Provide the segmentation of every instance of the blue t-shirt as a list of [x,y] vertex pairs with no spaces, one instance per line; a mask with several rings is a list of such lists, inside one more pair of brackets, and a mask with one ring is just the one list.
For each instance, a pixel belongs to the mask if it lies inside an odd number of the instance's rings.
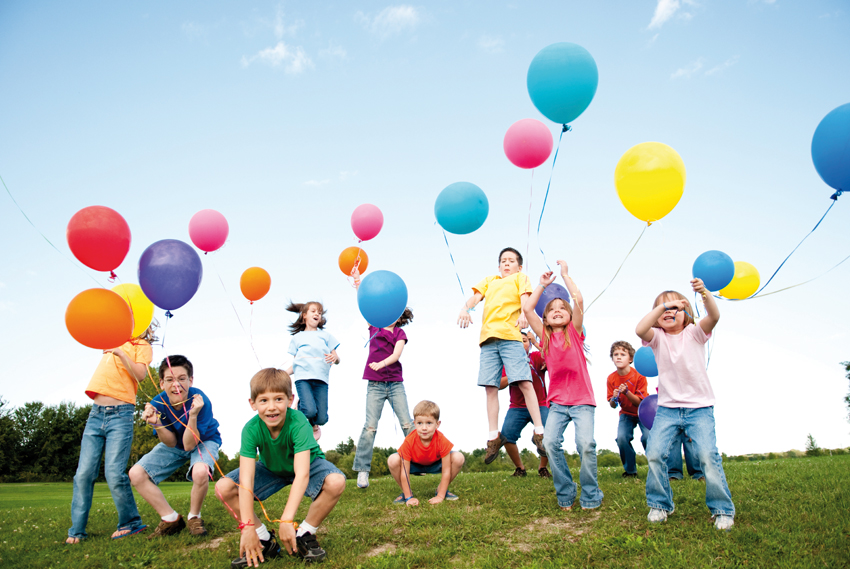
[[195,394],[201,394],[204,404],[197,417],[197,433],[202,441],[211,441],[221,445],[222,441],[218,428],[220,423],[214,418],[210,399],[199,389],[190,386],[186,399],[185,410],[183,404],[174,409],[170,403],[166,392],[164,391],[154,397],[151,403],[160,414],[160,420],[165,427],[176,435],[177,441],[176,447],[184,451],[183,438],[185,431],[192,400]]
[[339,343],[332,335],[324,330],[320,329],[315,331],[302,331],[295,334],[292,338],[289,348],[288,353],[294,356],[293,369],[295,381],[314,379],[329,383],[329,372],[331,364],[325,362],[325,356],[338,347]]

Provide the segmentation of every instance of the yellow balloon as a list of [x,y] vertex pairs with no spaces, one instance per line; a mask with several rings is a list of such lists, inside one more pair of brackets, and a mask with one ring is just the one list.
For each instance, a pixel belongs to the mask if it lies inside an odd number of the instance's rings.
[[747,298],[757,291],[760,283],[760,278],[758,270],[752,264],[745,262],[736,261],[734,264],[735,270],[733,278],[729,285],[719,291],[719,294],[726,298],[740,300]]
[[682,196],[686,179],[686,172],[684,164],[678,153],[668,145],[656,142],[647,142],[636,145],[625,152],[618,162],[615,171],[615,185],[619,198],[627,210],[638,219],[651,223],[664,217],[674,208]]
[[133,315],[134,325],[132,337],[135,338],[143,334],[151,324],[154,312],[154,305],[146,296],[139,285],[133,284],[120,284],[113,287],[112,291],[122,297],[129,306]]

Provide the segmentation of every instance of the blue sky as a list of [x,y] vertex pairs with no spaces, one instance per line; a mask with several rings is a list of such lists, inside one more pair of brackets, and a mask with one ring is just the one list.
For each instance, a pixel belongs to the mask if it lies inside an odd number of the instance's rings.
[[[356,205],[373,202],[384,211],[385,223],[380,236],[365,244],[371,268],[393,270],[406,281],[415,315],[403,361],[410,404],[428,397],[442,405],[444,433],[465,451],[483,446],[486,436],[484,393],[476,385],[478,316],[472,329],[458,330],[454,320],[471,285],[496,270],[496,255],[504,245],[532,251],[525,265],[534,283],[545,266],[536,246],[536,229],[552,159],[532,174],[509,164],[501,149],[505,130],[522,117],[544,120],[527,95],[524,77],[533,55],[552,42],[569,41],[584,46],[596,59],[600,78],[596,97],[563,140],[539,237],[548,259],[565,258],[586,299],[602,292],[645,225],[622,208],[613,185],[613,170],[621,154],[638,142],[662,141],[680,152],[689,174],[683,197],[671,214],[649,228],[613,284],[585,316],[597,400],[596,437],[599,448],[615,449],[616,412],[604,405],[604,379],[613,369],[607,350],[615,339],[638,343],[633,329],[663,289],[686,291],[692,263],[701,252],[717,248],[769,275],[826,211],[832,191],[816,175],[809,152],[813,130],[828,111],[850,101],[848,5],[839,1],[664,1],[495,3],[433,1],[427,4],[226,2],[127,5],[7,2],[0,7],[0,172],[22,209],[67,258],[47,245],[5,194],[0,197],[0,337],[8,371],[0,395],[16,406],[32,400],[88,402],[83,392],[99,354],[74,342],[64,327],[64,309],[75,294],[106,279],[72,259],[63,235],[70,216],[88,205],[108,205],[125,216],[133,233],[133,246],[117,273],[123,282],[136,282],[137,259],[149,244],[168,237],[188,241],[188,221],[196,211],[213,207],[230,222],[230,238],[222,250],[204,257],[205,276],[197,296],[176,312],[154,357],[183,352],[196,364],[196,386],[208,392],[223,426],[225,452],[236,452],[240,428],[249,417],[247,381],[258,368],[249,341],[232,312],[237,309],[263,365],[288,366],[285,302],[321,299],[328,310],[328,329],[340,339],[342,363],[331,372],[330,417],[322,442],[326,449],[360,433],[365,406],[366,325],[357,309],[355,292],[335,265],[340,251],[356,243],[348,221]],[[850,445],[843,398],[848,386],[839,362],[849,360],[846,264],[817,281],[776,295],[740,303],[723,302],[709,374],[715,390],[718,444],[728,454],[802,449],[808,432],[827,448]],[[843,199],[770,284],[768,292],[815,277],[847,256],[848,211]],[[462,297],[445,244],[433,221],[433,203],[441,189],[456,181],[475,182],[489,195],[490,216],[479,232],[448,238],[465,291]],[[240,272],[255,264],[271,272],[273,289],[251,309],[237,288]],[[395,447],[401,436],[386,409],[376,444]]]

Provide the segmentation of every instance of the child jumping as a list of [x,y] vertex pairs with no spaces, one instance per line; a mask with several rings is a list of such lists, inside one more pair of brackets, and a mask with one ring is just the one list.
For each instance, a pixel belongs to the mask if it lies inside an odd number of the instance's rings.
[[287,374],[295,378],[295,386],[299,400],[298,409],[307,417],[317,441],[321,435],[320,426],[328,422],[328,388],[330,364],[339,364],[340,360],[336,352],[339,342],[329,333],[323,329],[326,323],[325,312],[321,303],[313,301],[305,303],[290,303],[286,310],[299,314],[289,328],[293,337],[287,352],[294,357],[293,364],[286,370]]
[[386,401],[390,404],[397,417],[405,436],[410,434],[414,427],[409,412],[402,374],[402,366],[399,359],[408,340],[406,334],[401,328],[413,320],[413,312],[407,307],[395,324],[380,329],[370,325],[368,329],[370,336],[370,349],[363,377],[368,382],[367,387],[366,414],[365,423],[356,449],[353,470],[358,472],[356,485],[360,488],[368,488],[376,430]]
[[480,361],[478,385],[485,387],[489,433],[484,463],[489,465],[498,455],[500,449],[507,441],[498,428],[499,401],[498,396],[502,369],[504,368],[511,384],[516,383],[525,399],[526,407],[534,425],[532,440],[541,456],[546,454],[543,443],[544,428],[528,364],[527,354],[523,348],[520,331],[528,325],[523,312],[532,289],[528,279],[521,271],[523,259],[521,254],[515,249],[508,247],[501,251],[499,257],[499,274],[487,277],[473,288],[474,294],[466,302],[459,315],[458,323],[461,328],[467,328],[472,322],[470,311],[483,299],[485,299],[480,337]]
[[[202,391],[193,386],[193,365],[184,355],[167,356],[159,366],[160,387],[163,391],[146,404],[142,419],[152,426],[160,442],[131,468],[129,474],[132,485],[161,517],[161,521],[149,538],[177,534],[188,525],[190,535],[202,536],[207,534],[201,515],[201,509],[212,479],[222,440],[218,430],[219,423],[214,417],[210,400]],[[188,517],[186,521],[169,504],[158,485],[187,461],[191,464],[185,478],[192,482]]]
[[667,460],[670,453],[682,434],[691,439],[693,448],[704,473],[706,484],[706,504],[712,515],[717,530],[729,530],[734,524],[735,509],[726,480],[721,458],[716,446],[715,423],[713,409],[715,398],[705,367],[704,347],[719,319],[719,311],[712,294],[707,294],[702,279],[692,279],[691,284],[694,291],[703,295],[706,314],[698,323],[694,322],[691,306],[684,296],[674,291],[665,291],[658,295],[651,311],[637,325],[636,334],[653,350],[659,372],[659,386],[657,411],[649,437],[647,452],[649,472],[646,484],[647,503],[650,509],[648,516],[649,522],[663,522],[674,510],[673,496],[668,477]]
[[563,435],[570,421],[575,422],[575,442],[581,458],[580,478],[581,488],[580,503],[583,509],[593,509],[601,506],[603,495],[597,484],[597,460],[594,428],[595,400],[583,347],[585,337],[582,331],[583,317],[583,298],[578,288],[569,276],[566,261],[559,260],[561,275],[575,303],[575,312],[567,301],[557,298],[549,301],[543,311],[543,322],[533,311],[545,288],[556,279],[551,270],[540,277],[540,283],[522,309],[534,333],[542,338],[542,352],[549,375],[549,410],[544,445],[549,456],[558,503],[562,510],[570,510],[578,492],[562,450]]
[[636,454],[632,444],[635,428],[639,426],[641,433],[641,444],[646,451],[649,431],[638,419],[638,408],[641,402],[647,395],[647,380],[631,366],[634,358],[635,350],[630,343],[623,341],[617,341],[611,345],[610,356],[617,370],[607,377],[607,398],[611,407],[615,408],[619,405],[621,409],[619,416],[618,432],[616,440],[624,470],[622,477],[627,478],[637,478]]
[[118,515],[118,526],[111,539],[118,539],[140,532],[146,528],[140,517],[126,470],[133,438],[133,420],[138,384],[147,376],[147,367],[152,360],[151,343],[155,341],[154,332],[155,326],[151,326],[140,336],[125,343],[120,347],[103,351],[103,356],[85,392],[93,401],[82,438],[78,466],[74,479],[71,509],[72,526],[68,531],[67,544],[76,544],[87,537],[86,528],[93,497],[94,484],[99,474],[101,459],[104,458],[104,472]]

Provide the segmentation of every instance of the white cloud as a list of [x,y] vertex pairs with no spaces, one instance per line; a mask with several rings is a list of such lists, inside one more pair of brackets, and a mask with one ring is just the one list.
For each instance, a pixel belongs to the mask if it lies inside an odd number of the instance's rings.
[[677,70],[671,75],[671,79],[676,79],[682,77],[689,78],[703,68],[703,57],[689,63],[685,66]]
[[721,72],[735,64],[738,60],[740,56],[735,55],[722,63],[706,71],[704,75],[709,76]]
[[504,52],[504,40],[497,36],[498,37],[489,36],[485,34],[480,37],[478,41],[478,47],[484,52],[493,54]]
[[370,17],[358,11],[355,17],[367,30],[383,39],[415,29],[421,20],[421,16],[419,11],[415,7],[407,5],[387,6],[373,18]]
[[679,9],[681,5],[679,0],[658,0],[653,17],[647,29],[654,29],[659,28],[675,14]]
[[243,67],[247,67],[257,60],[275,67],[283,65],[286,73],[295,74],[301,73],[308,68],[313,68],[314,64],[301,46],[295,47],[287,46],[283,41],[279,41],[274,47],[265,48],[249,58],[244,56],[242,58],[241,63]]
[[309,180],[304,183],[304,185],[316,187],[319,187],[327,184],[331,182],[328,178],[323,180]]
[[319,56],[327,58],[337,58],[341,60],[347,60],[347,51],[342,46],[336,45],[329,41],[328,47],[319,51]]

